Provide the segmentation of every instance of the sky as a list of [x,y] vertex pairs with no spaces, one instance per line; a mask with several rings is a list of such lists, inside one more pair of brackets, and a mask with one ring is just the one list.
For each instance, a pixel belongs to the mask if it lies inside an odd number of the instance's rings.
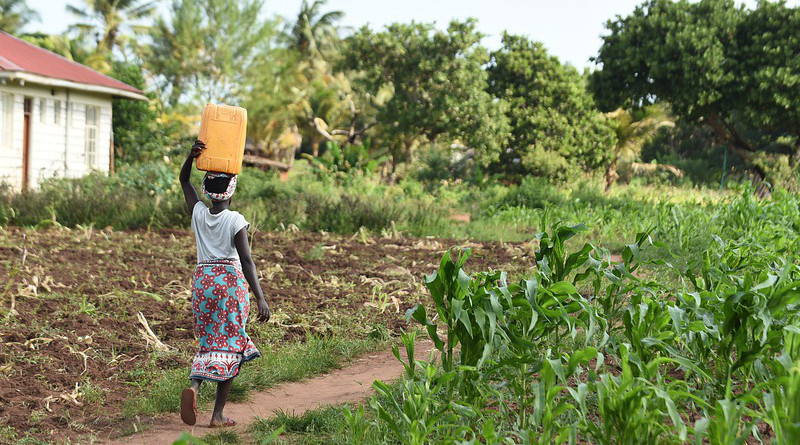
[[[602,42],[601,37],[605,32],[604,23],[618,15],[627,16],[642,0],[399,0],[329,0],[325,10],[339,10],[346,13],[341,25],[355,29],[367,24],[374,28],[381,28],[387,24],[395,22],[434,22],[443,29],[453,19],[464,19],[470,17],[478,19],[478,30],[487,35],[482,44],[491,49],[499,48],[502,31],[525,35],[544,44],[550,53],[580,69],[593,66],[589,59],[596,54]],[[67,3],[81,7],[82,1],[27,0],[29,6],[39,13],[41,20],[27,27],[26,31],[39,31],[54,34],[63,32],[76,19],[64,10]],[[302,0],[265,0],[264,15],[271,16],[276,14],[287,18],[294,17],[299,9]],[[160,13],[167,15],[170,2],[162,0],[159,5]],[[752,8],[756,0],[739,1]],[[800,6],[800,0],[789,0],[789,5]]]

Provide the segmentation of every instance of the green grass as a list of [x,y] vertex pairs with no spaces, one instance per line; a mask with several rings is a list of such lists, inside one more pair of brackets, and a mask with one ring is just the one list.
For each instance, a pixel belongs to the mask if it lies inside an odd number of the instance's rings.
[[228,430],[223,430],[218,432],[207,434],[201,439],[209,445],[237,445],[243,443],[238,433],[234,431]]
[[254,443],[261,443],[271,437],[277,431],[281,431],[279,443],[292,444],[312,444],[316,445],[349,443],[344,413],[344,409],[349,405],[327,406],[307,411],[300,415],[283,412],[277,412],[274,417],[267,419],[258,419],[249,426],[247,431]]
[[[267,388],[283,382],[302,380],[338,368],[351,359],[367,352],[386,348],[387,342],[370,338],[366,339],[324,338],[311,337],[304,343],[298,343],[273,349],[268,347],[261,349],[262,357],[244,365],[240,374],[235,378],[228,400],[234,402],[246,400],[250,392]],[[184,368],[162,372],[147,385],[143,394],[128,401],[125,408],[125,416],[129,418],[139,414],[150,415],[166,412],[178,412],[180,391],[188,385],[188,374]],[[215,396],[215,385],[205,383],[200,388],[199,403],[211,403]]]

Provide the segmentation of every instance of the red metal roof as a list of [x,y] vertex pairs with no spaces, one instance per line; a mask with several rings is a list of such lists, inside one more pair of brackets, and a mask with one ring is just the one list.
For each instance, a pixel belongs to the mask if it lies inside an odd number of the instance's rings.
[[141,90],[103,74],[85,66],[10,35],[0,30],[0,71],[17,72],[22,72],[84,84],[113,88],[139,94],[144,94]]

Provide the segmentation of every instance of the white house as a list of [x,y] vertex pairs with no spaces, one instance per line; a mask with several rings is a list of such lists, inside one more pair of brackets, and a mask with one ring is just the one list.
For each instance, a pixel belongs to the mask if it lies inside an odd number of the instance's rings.
[[94,170],[108,173],[113,166],[112,113],[112,97],[121,97],[136,100],[148,100],[141,91],[131,86],[5,33],[0,31],[0,182],[8,183],[17,190],[33,187],[47,177],[80,177]]

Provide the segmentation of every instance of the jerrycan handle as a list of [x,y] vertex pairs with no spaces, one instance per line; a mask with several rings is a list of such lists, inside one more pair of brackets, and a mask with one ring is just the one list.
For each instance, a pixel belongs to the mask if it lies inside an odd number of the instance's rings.
[[225,122],[238,123],[239,119],[238,118],[238,114],[235,109],[231,108],[221,107],[217,107],[215,115],[215,120]]

